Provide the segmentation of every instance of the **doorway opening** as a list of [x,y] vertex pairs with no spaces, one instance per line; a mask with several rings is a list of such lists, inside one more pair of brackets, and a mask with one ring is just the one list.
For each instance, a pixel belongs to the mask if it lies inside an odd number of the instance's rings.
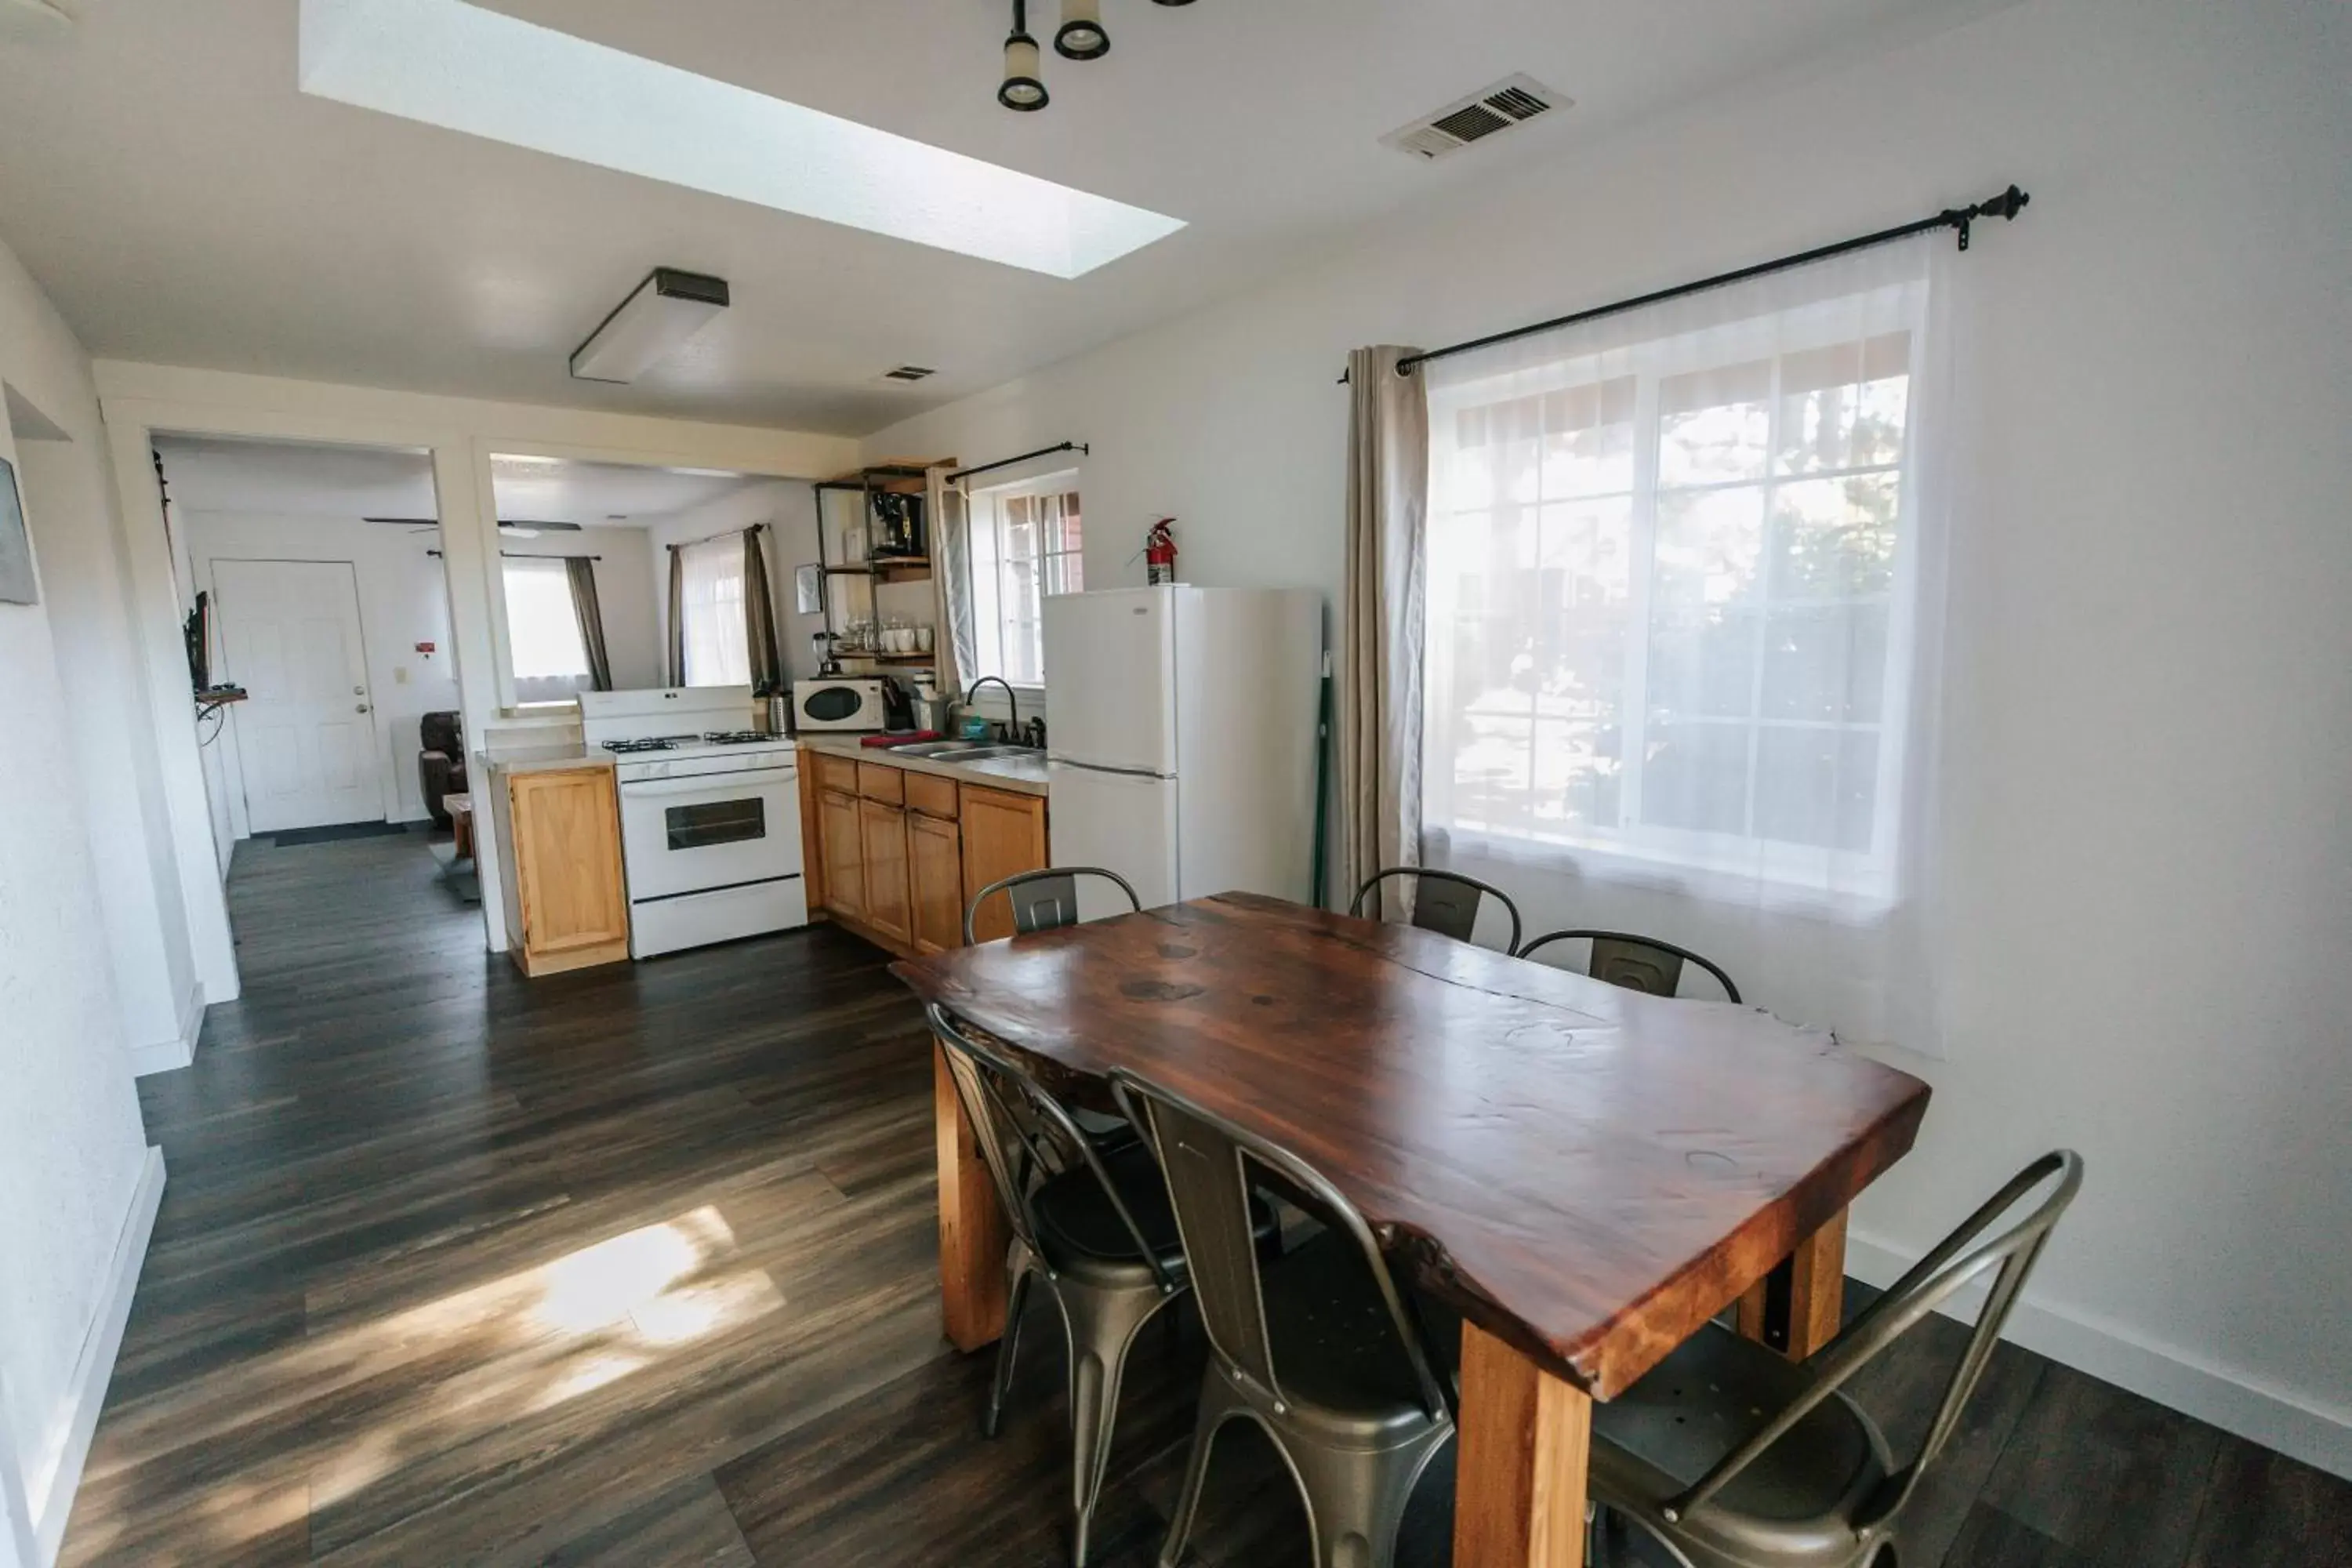
[[422,449],[157,434],[152,440],[176,575],[184,594],[192,679],[209,690],[198,732],[216,850],[225,877],[239,855],[364,837],[413,837],[440,859],[454,913],[479,898],[464,849],[467,778],[431,454]]

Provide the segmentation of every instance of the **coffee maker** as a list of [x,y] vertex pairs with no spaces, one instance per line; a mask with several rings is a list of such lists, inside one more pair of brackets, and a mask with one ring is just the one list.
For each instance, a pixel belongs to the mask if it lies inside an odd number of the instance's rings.
[[922,495],[891,491],[876,491],[871,498],[873,522],[869,558],[919,557],[925,555],[924,515],[925,499]]

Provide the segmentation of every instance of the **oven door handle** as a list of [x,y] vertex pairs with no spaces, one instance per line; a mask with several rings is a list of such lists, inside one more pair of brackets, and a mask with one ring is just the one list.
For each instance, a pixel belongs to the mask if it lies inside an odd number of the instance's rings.
[[798,774],[795,768],[747,770],[677,778],[622,782],[619,787],[623,800],[665,797],[691,794],[707,795],[715,792],[749,793],[780,784],[794,784]]

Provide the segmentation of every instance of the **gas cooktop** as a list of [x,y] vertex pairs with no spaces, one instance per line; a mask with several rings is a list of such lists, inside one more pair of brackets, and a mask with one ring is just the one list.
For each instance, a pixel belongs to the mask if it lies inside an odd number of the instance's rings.
[[601,749],[621,755],[674,752],[696,747],[728,747],[755,745],[790,746],[791,737],[753,731],[736,731],[604,741]]

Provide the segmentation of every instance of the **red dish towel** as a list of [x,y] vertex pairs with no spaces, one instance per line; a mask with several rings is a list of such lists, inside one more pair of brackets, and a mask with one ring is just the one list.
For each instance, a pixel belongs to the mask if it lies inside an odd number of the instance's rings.
[[869,748],[885,748],[942,739],[941,732],[935,730],[925,730],[910,732],[871,735],[862,738],[860,745]]

